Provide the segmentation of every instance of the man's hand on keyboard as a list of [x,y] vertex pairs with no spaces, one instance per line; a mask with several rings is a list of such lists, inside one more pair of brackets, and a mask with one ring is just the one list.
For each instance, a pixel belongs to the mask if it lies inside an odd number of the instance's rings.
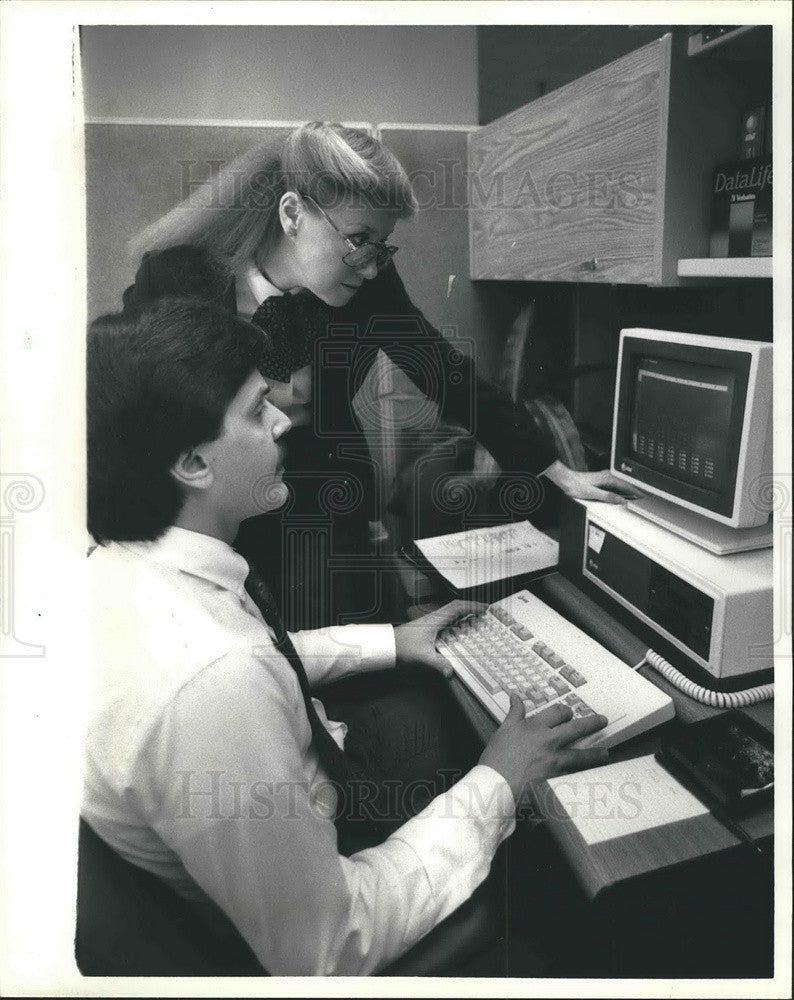
[[522,699],[511,693],[509,711],[504,721],[488,743],[480,759],[480,763],[491,767],[504,777],[509,784],[518,806],[530,790],[532,783],[544,778],[601,765],[608,761],[608,751],[604,749],[571,749],[570,744],[605,727],[608,721],[604,716],[594,715],[573,719],[571,709],[565,705],[557,704],[533,716],[527,717]]
[[423,665],[439,671],[444,677],[451,677],[453,673],[452,665],[436,648],[436,640],[440,631],[465,616],[481,614],[487,610],[487,605],[469,601],[454,601],[433,612],[394,628],[397,666],[410,663]]

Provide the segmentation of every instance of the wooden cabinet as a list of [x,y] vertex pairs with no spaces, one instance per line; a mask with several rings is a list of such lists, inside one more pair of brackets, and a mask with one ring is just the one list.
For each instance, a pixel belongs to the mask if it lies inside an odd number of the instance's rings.
[[486,279],[679,285],[678,258],[707,258],[711,175],[716,164],[736,157],[740,111],[749,95],[745,80],[717,60],[688,57],[686,30],[677,30],[475,131],[469,138],[470,277]]

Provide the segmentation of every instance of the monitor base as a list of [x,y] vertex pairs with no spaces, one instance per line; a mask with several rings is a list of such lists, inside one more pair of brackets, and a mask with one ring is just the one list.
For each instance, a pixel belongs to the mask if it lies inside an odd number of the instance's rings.
[[771,520],[764,525],[750,528],[734,528],[710,520],[700,515],[656,497],[645,495],[641,499],[628,501],[627,508],[641,516],[717,555],[726,555],[739,552],[768,548],[773,545],[773,526]]

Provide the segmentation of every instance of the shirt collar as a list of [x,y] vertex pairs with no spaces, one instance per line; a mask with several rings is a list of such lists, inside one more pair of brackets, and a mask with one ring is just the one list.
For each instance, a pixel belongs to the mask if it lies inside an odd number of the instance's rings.
[[245,581],[249,573],[249,566],[245,559],[228,544],[214,537],[172,525],[160,538],[152,542],[133,542],[121,543],[126,548],[142,555],[146,558],[208,581],[239,596],[244,589]]
[[299,292],[301,288],[292,288],[285,291],[277,287],[264,276],[252,259],[245,263],[237,273],[235,281],[238,315],[250,319],[266,299],[273,297],[280,297],[286,294],[294,295]]
[[261,272],[253,261],[249,261],[241,268],[240,279],[246,292],[251,296],[258,306],[268,298],[275,296],[282,296],[284,292],[271,283]]

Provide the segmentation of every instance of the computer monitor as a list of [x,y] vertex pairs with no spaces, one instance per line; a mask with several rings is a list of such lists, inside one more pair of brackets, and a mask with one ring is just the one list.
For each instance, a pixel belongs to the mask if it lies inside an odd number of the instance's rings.
[[770,485],[772,450],[772,344],[729,338],[643,329],[623,329],[620,338],[613,425],[611,468],[614,475],[641,490],[644,498],[629,504],[632,510],[719,554],[771,545]]

